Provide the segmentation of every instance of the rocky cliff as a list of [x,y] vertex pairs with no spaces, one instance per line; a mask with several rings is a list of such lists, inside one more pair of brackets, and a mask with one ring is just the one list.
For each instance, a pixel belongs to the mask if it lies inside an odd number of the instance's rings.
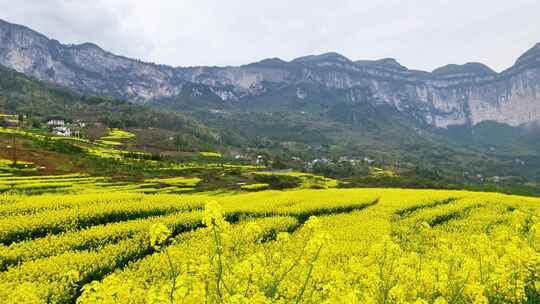
[[277,90],[282,90],[279,96],[306,102],[322,99],[321,90],[338,92],[350,103],[370,103],[374,105],[389,105],[429,125],[443,128],[451,125],[474,124],[490,120],[515,126],[540,122],[540,43],[521,56],[511,68],[499,73],[480,63],[469,63],[462,65],[448,65],[429,72],[410,70],[390,58],[372,61],[368,60],[353,61],[336,53],[330,53],[301,57],[288,62],[275,58],[237,67],[173,67],[142,62],[112,54],[91,43],[76,45],[65,45],[25,27],[0,21],[0,64],[44,81],[53,82],[83,92],[90,92],[121,98],[140,103],[153,102],[165,99],[176,100],[189,96],[190,103],[202,99],[213,99],[229,104],[243,106],[247,103],[258,100],[270,100]]

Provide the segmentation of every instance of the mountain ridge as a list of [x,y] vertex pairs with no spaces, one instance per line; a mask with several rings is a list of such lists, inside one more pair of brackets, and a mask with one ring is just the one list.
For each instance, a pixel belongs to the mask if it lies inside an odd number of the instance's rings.
[[[287,61],[277,58],[270,58],[240,66],[212,67],[175,67],[150,63],[113,54],[92,43],[66,45],[26,27],[0,21],[0,64],[44,81],[55,83],[82,92],[89,92],[125,99],[133,102],[156,104],[165,99],[188,108],[207,101],[220,102],[234,107],[247,108],[254,106],[252,100],[271,100],[273,95],[283,95],[279,88],[292,88],[285,99],[290,100],[291,106],[297,101],[321,100],[327,97],[319,95],[321,90],[343,95],[347,102],[356,103],[360,100],[377,105],[388,105],[412,117],[423,125],[439,128],[445,128],[452,125],[471,125],[490,120],[515,126],[540,122],[540,42],[517,59],[515,65],[499,73],[480,63],[468,63],[461,65],[446,65],[431,72],[411,70],[403,66],[395,59],[385,58],[378,60],[353,60],[334,52],[304,56]],[[193,104],[186,105],[184,96],[190,96]]]

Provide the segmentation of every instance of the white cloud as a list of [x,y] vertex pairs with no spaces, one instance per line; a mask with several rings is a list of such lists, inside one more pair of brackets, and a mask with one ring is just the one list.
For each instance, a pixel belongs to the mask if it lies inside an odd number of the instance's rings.
[[537,0],[493,1],[484,0],[426,1],[361,1],[279,0],[267,1],[241,0],[220,1],[200,0],[156,0],[152,1],[132,0],[68,0],[22,1],[0,0],[0,17],[12,22],[23,24],[65,43],[93,42],[114,53],[170,65],[239,65],[270,57],[280,57],[287,60],[308,54],[336,51],[352,59],[372,59],[392,56],[410,68],[430,70],[446,63],[463,63],[469,61],[481,61],[498,70],[509,67],[519,55],[540,40],[540,20],[537,16],[540,6]]

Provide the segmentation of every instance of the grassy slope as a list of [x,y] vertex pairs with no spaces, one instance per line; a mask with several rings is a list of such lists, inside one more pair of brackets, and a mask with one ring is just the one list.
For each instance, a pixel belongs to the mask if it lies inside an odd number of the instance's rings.
[[16,72],[0,67],[0,113],[24,114],[35,120],[42,121],[51,117],[59,117],[71,120],[81,119],[85,121],[102,123],[109,127],[128,128],[137,128],[141,130],[155,129],[162,130],[163,136],[153,137],[156,142],[165,140],[165,136],[182,137],[184,144],[196,149],[208,149],[208,147],[217,143],[216,133],[197,121],[180,113],[170,113],[117,100],[88,95],[78,94],[46,84]]

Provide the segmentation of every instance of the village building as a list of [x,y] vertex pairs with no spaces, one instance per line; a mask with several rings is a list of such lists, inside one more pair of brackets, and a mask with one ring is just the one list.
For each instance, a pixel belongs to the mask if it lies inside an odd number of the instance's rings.
[[61,126],[59,127],[54,127],[52,131],[53,134],[59,136],[70,137],[72,134],[72,132],[70,128]]
[[0,126],[3,127],[17,127],[18,125],[18,121],[16,120],[3,117],[4,118],[0,118]]
[[87,122],[80,120],[76,120],[75,123],[77,125],[81,128],[85,128],[87,126]]
[[52,119],[48,121],[47,120],[47,125],[51,127],[56,127],[63,126],[65,125],[65,121],[60,119]]

